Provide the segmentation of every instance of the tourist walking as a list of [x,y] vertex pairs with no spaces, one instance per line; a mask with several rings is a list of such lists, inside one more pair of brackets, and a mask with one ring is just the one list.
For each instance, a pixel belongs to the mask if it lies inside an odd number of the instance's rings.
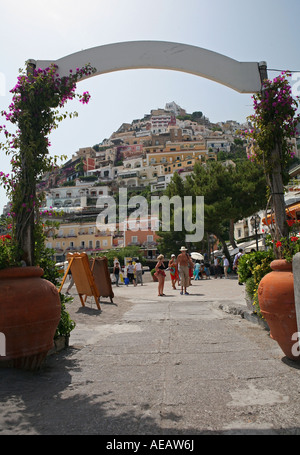
[[187,250],[183,245],[180,250],[182,252],[178,255],[177,260],[178,269],[180,276],[181,286],[181,290],[180,294],[183,295],[190,295],[187,291],[187,287],[188,287],[190,283],[189,270],[189,264],[193,269],[193,262],[192,260],[187,253]]
[[[199,276],[200,272],[200,261],[198,260],[197,259],[194,267],[194,279],[196,280],[200,280]],[[202,276],[201,277],[202,279]]]
[[208,260],[207,259],[205,263],[204,261],[204,272],[206,276],[206,279],[210,279],[210,264]]
[[220,263],[220,259],[219,257],[215,257],[214,262],[214,267],[215,279],[217,279],[218,275],[221,279],[222,277],[222,271]]
[[134,275],[134,273],[135,269],[133,263],[132,265],[132,261],[129,261],[129,263],[127,267],[127,278],[129,279],[129,283],[133,283],[135,287],[136,285],[136,281]]
[[176,289],[176,283],[179,279],[178,272],[178,270],[176,262],[176,258],[175,254],[171,254],[171,259],[168,264],[169,269],[170,273],[171,281],[173,290],[174,289]]
[[137,261],[135,265],[136,283],[139,284],[143,285],[143,280],[142,276],[143,272],[141,261],[140,263],[139,258],[137,258]]
[[224,271],[225,279],[228,279],[228,273],[229,265],[230,265],[228,260],[226,256],[223,256],[223,263]]
[[119,284],[120,270],[120,264],[118,260],[114,262],[114,266],[113,271],[116,281],[116,285],[118,288]]
[[67,295],[71,295],[70,294],[69,292],[75,283],[74,279],[70,270],[69,270],[68,274],[69,278],[69,284],[67,289],[66,292]]
[[163,263],[164,257],[164,255],[160,254],[157,258],[157,263],[155,267],[156,273],[155,271],[155,275],[158,280],[158,296],[164,296],[165,294],[163,293],[165,280],[166,274],[164,268],[165,270],[164,261]]

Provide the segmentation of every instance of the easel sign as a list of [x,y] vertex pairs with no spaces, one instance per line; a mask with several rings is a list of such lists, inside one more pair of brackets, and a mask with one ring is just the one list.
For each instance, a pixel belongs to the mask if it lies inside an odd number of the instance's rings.
[[[76,253],[72,254],[70,253],[66,256],[69,263],[61,284],[59,291],[60,292],[63,286],[69,271],[71,271],[72,276],[74,280],[78,294],[80,298],[82,306],[85,306],[86,297],[89,296],[93,296],[95,300],[98,309],[101,310],[99,300],[100,294],[95,282],[90,266],[89,259],[86,253]],[[84,300],[83,300],[82,296],[86,296]]]
[[108,268],[108,261],[106,257],[98,257],[92,259],[91,268],[95,283],[97,287],[100,297],[109,297],[112,304],[114,295],[112,288],[110,276]]

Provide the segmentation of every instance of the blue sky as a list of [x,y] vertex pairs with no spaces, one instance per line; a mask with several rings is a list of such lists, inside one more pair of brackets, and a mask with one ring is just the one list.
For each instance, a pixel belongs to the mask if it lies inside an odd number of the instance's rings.
[[[7,108],[11,101],[10,89],[15,85],[19,68],[23,67],[27,59],[54,60],[81,50],[106,44],[128,41],[146,40],[167,41],[193,45],[214,51],[240,61],[267,61],[269,69],[291,70],[300,71],[299,30],[300,0],[226,0],[215,0],[211,2],[204,0],[154,0],[147,2],[136,0],[53,0],[47,3],[36,0],[11,0],[0,6],[0,35],[1,41],[0,58],[0,110]],[[216,83],[196,76],[175,71],[143,69],[120,71],[95,77],[78,84],[78,91],[88,90],[92,97],[89,104],[83,106],[76,101],[66,106],[68,111],[77,110],[79,118],[62,122],[50,138],[52,155],[66,154],[69,158],[81,147],[92,146],[108,137],[124,122],[130,122],[134,119],[141,118],[152,109],[164,107],[167,102],[174,101],[189,112],[200,110],[214,122],[232,119],[243,123],[252,112],[251,95],[243,95]],[[0,171],[10,172],[9,158],[2,154],[0,162]],[[7,199],[4,192],[0,187],[0,214]],[[269,71],[269,77],[273,79],[278,73]]]

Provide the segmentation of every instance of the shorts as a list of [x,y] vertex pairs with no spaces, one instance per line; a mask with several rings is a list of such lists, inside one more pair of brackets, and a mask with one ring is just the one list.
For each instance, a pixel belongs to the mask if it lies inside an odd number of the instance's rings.
[[180,274],[181,286],[184,287],[188,287],[190,282],[189,269],[189,267],[187,266],[179,266],[178,269]]

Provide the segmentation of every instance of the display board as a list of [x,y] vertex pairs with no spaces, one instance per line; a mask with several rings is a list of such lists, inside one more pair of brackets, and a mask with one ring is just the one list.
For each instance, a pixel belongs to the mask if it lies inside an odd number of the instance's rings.
[[[81,301],[82,306],[85,306],[85,303],[87,296],[93,296],[98,309],[101,310],[99,300],[100,294],[93,275],[90,265],[89,259],[86,253],[73,253],[75,254],[68,253],[67,258],[69,264],[62,281],[59,291],[60,292],[64,284],[65,280],[70,270],[79,296]],[[86,298],[83,301],[83,296]]]
[[114,294],[112,288],[110,275],[108,267],[108,261],[106,257],[100,257],[92,259],[92,263],[91,268],[93,275],[100,297],[109,297],[113,304],[113,300]]

